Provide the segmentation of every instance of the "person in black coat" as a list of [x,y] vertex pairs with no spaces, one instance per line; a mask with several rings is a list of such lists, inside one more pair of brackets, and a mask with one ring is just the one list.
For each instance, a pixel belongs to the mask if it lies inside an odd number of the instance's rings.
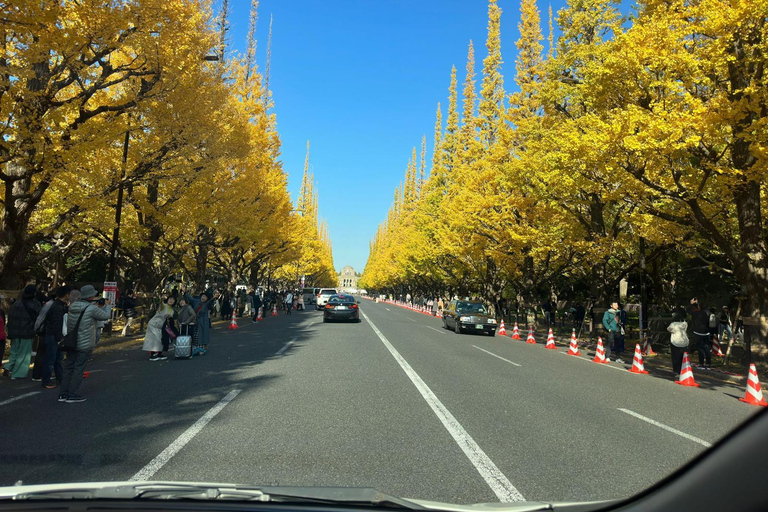
[[[42,385],[48,389],[54,389],[61,382],[63,374],[63,367],[62,365],[63,353],[59,350],[58,345],[63,336],[63,329],[64,317],[68,310],[68,305],[71,289],[68,285],[56,288],[55,297],[46,316],[45,327],[45,333],[41,345],[44,345],[46,353],[45,365],[42,370]],[[55,374],[55,381],[53,378]]]
[[37,288],[33,285],[27,285],[22,293],[22,297],[13,304],[9,312],[7,330],[8,337],[12,340],[10,357],[5,369],[12,379],[22,379],[28,376],[33,341],[35,336],[35,322],[42,306],[35,298]]

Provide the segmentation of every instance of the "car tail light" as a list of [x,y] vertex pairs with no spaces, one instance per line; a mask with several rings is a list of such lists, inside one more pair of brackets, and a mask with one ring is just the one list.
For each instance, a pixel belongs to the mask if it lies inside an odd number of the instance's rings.
[[326,309],[333,309],[334,307],[335,306],[329,303],[328,303],[325,305]]
[[350,307],[354,309],[357,309],[358,307],[358,305],[356,304],[352,304]]

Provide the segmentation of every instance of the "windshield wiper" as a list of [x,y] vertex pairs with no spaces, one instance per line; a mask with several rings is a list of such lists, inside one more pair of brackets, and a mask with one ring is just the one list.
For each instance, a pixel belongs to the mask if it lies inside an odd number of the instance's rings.
[[144,482],[136,483],[127,483],[86,486],[76,485],[31,486],[28,490],[22,488],[10,495],[0,495],[0,499],[26,500],[45,499],[65,499],[74,500],[97,499],[179,499],[256,501],[278,503],[306,503],[334,505],[339,504],[362,507],[394,508],[408,510],[426,510],[426,508],[412,502],[388,495],[371,488],[314,487],[252,486],[221,484],[204,484],[161,482]]

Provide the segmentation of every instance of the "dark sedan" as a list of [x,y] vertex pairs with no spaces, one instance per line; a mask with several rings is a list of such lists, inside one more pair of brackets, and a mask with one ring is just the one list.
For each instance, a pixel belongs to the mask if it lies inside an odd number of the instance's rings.
[[352,295],[344,294],[337,294],[330,297],[325,305],[323,321],[328,322],[332,320],[349,320],[359,322],[359,308],[355,299]]
[[494,335],[497,327],[496,320],[490,314],[488,310],[483,303],[471,301],[453,299],[445,309],[443,313],[443,318],[444,328],[449,329],[453,329],[456,333],[469,332],[473,332],[486,333],[490,335]]

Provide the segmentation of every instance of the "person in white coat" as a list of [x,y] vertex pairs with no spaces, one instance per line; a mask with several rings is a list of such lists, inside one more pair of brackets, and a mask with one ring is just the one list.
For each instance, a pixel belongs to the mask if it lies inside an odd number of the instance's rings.
[[172,305],[168,304],[168,298],[160,304],[160,306],[154,316],[149,320],[142,349],[149,352],[149,360],[152,361],[164,360],[168,357],[164,354],[163,337],[163,330],[167,323],[168,318],[173,316],[173,310]]
[[681,319],[679,313],[673,313],[672,322],[667,329],[671,334],[670,339],[671,358],[676,382],[680,377],[681,369],[683,360],[683,356],[689,345],[689,340],[687,334],[688,323]]

